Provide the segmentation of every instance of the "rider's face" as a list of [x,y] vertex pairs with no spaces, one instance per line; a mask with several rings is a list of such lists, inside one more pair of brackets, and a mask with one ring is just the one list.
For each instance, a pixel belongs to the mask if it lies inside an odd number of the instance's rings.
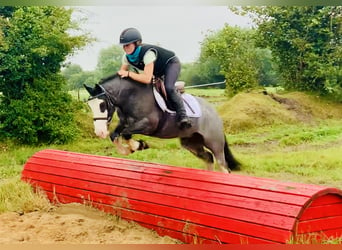
[[123,48],[126,54],[131,54],[133,53],[135,49],[135,45],[134,43],[130,43],[130,44],[123,45]]

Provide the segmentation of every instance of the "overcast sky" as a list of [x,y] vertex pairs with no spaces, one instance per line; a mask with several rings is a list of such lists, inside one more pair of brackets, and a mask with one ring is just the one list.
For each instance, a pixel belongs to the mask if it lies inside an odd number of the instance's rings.
[[144,43],[157,44],[161,46],[174,51],[182,62],[191,62],[196,60],[200,52],[200,43],[208,32],[210,30],[218,30],[224,27],[226,23],[232,26],[251,27],[251,22],[248,18],[236,16],[229,11],[227,6],[177,6],[173,7],[167,6],[149,6],[145,7],[141,6],[81,6],[76,9],[81,9],[84,16],[87,16],[88,20],[82,27],[90,32],[98,41],[87,47],[68,60],[72,63],[80,65],[85,70],[91,70],[95,69],[99,52],[102,48],[107,48],[114,44],[118,44],[120,32],[129,27],[135,27],[141,32]]

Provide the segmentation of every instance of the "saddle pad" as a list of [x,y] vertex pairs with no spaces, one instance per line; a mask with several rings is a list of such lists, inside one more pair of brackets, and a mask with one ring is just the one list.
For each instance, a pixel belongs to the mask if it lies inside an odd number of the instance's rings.
[[[183,100],[184,106],[188,117],[192,117],[197,118],[201,116],[201,109],[199,104],[195,97],[189,94],[185,93],[184,92],[181,96]],[[153,87],[153,91],[155,98],[156,101],[160,108],[165,112],[172,113],[176,113],[175,111],[171,110],[168,108],[164,99],[157,90]]]

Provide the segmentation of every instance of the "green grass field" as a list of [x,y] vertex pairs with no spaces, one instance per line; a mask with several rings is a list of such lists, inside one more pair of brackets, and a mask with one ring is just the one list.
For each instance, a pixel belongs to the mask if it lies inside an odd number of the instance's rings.
[[[195,90],[189,89],[187,92],[202,96],[215,105],[224,122],[226,135],[232,151],[236,157],[243,165],[239,174],[271,178],[281,181],[289,181],[325,185],[342,189],[342,104],[334,104],[329,101],[301,93],[290,93],[274,96],[257,93],[248,93],[240,94],[229,100],[224,95],[224,91],[216,89]],[[141,138],[147,141],[150,148],[125,157],[117,154],[109,139],[101,140],[92,135],[92,120],[89,112],[78,116],[85,129],[84,134],[72,143],[65,145],[45,145],[38,147],[21,146],[11,142],[0,142],[0,213],[8,211],[33,211],[37,209],[44,209],[49,206],[40,195],[33,194],[30,188],[20,181],[20,175],[24,164],[30,156],[41,149],[50,148],[86,153],[126,158],[192,168],[205,168],[205,164],[187,151],[181,148],[177,138],[165,140],[137,135],[134,138]],[[82,100],[87,98],[87,94],[81,90],[80,96]]]

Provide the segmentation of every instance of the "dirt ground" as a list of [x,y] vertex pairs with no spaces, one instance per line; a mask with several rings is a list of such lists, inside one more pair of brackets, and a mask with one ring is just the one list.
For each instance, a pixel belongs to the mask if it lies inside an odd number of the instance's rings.
[[134,223],[125,221],[105,214],[92,208],[79,204],[66,204],[52,209],[50,212],[40,211],[22,214],[12,212],[0,214],[0,244],[33,243],[38,244],[69,243],[82,244],[80,243],[94,244],[154,244],[175,244],[179,242],[169,237],[161,237],[155,232],[142,227]]

